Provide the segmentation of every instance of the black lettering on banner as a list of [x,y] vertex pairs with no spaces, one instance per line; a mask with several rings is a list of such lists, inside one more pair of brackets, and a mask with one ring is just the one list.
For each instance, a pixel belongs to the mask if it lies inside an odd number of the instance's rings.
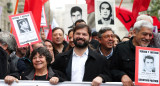
[[121,13],[118,14],[121,16],[125,23],[127,23],[131,21],[131,18],[128,14],[129,20],[125,20],[125,19]]

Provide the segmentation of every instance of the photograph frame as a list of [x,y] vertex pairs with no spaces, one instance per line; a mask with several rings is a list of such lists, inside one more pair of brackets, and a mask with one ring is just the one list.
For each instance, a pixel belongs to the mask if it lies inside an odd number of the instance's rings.
[[[9,18],[13,32],[13,34],[15,37],[18,47],[23,47],[31,45],[37,43],[41,42],[41,41],[38,31],[37,27],[35,22],[31,11],[27,11],[29,12],[26,12],[14,15],[10,15]],[[19,29],[18,24],[16,21],[22,19],[23,19],[26,18],[28,19],[28,25],[29,25],[31,30],[30,32],[20,33],[20,29],[19,31],[20,27]],[[34,38],[31,38],[32,37]]]
[[[136,63],[135,68],[135,85],[142,85],[146,86],[144,85],[155,86],[159,86],[160,84],[160,80],[159,82],[160,78],[159,74],[160,68],[160,63],[158,63],[158,67],[154,64],[157,64],[157,62],[160,62],[160,58],[159,60],[160,54],[160,49],[156,48],[144,47],[136,46],[136,61],[135,65]],[[154,68],[155,66],[156,68],[155,70],[157,71],[151,72],[142,72],[140,71],[144,69],[140,66],[142,66],[144,67],[143,63],[144,64],[146,64],[141,62],[143,61],[145,62],[144,58],[141,57],[144,56],[148,56],[148,55],[154,58],[154,60],[151,60],[151,57],[149,61],[153,61]],[[153,76],[154,77],[157,77],[155,78],[154,79],[153,81]],[[152,67],[151,65],[150,67]],[[143,75],[143,79],[142,77]],[[157,80],[158,78],[158,82]],[[158,58],[158,61],[157,60]]]

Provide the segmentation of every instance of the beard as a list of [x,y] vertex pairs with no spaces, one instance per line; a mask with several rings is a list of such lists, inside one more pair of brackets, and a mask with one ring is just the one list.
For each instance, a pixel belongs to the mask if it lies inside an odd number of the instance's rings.
[[[88,46],[89,42],[89,40],[87,40],[80,38],[76,38],[78,39],[73,39],[73,41],[76,47],[79,48],[86,48]],[[76,42],[80,40],[84,42],[85,43],[77,43],[79,42]]]

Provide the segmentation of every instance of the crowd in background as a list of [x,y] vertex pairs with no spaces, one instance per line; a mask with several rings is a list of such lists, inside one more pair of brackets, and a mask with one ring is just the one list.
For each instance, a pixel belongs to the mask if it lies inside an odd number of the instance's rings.
[[140,15],[134,25],[132,29],[130,29],[129,34],[121,39],[119,37],[110,27],[105,27],[101,28],[98,32],[91,32],[91,30],[84,20],[81,19],[76,21],[72,29],[69,30],[68,33],[69,42],[67,43],[64,39],[64,32],[63,28],[55,27],[52,31],[52,40],[46,40],[43,32],[41,32],[41,36],[42,42],[38,43],[32,45],[32,50],[30,46],[18,48],[16,41],[14,37],[11,33],[7,32],[0,32],[0,79],[4,79],[7,84],[12,84],[13,81],[24,80],[48,80],[52,84],[56,84],[60,82],[66,81],[79,82],[87,81],[92,82],[92,86],[98,86],[102,83],[107,82],[122,82],[124,86],[132,86],[135,79],[135,46],[147,47],[160,48],[160,34],[153,32],[153,20],[150,16],[144,15]]

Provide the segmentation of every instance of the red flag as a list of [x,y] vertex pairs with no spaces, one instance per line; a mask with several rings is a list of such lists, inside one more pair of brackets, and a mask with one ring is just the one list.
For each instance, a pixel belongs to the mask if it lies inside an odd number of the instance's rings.
[[123,8],[122,8],[119,9],[119,8],[120,7],[116,7],[116,13],[118,10],[118,9],[120,10],[119,11],[119,12],[116,16],[123,24],[129,32],[130,29],[134,24],[136,20],[134,19],[131,11],[127,9]]
[[47,38],[47,39],[52,41],[52,29],[50,24],[49,27],[50,28],[49,31]]
[[160,22],[156,16],[152,16],[153,20],[153,25],[158,27],[158,31],[160,31]]
[[43,0],[42,6],[43,5],[49,0]]
[[41,20],[42,6],[42,0],[25,0],[24,11],[24,12],[31,11],[33,15],[35,21],[39,32],[40,32],[40,26]]
[[139,12],[147,10],[150,2],[150,0],[134,0],[133,6],[132,10],[133,16],[136,20],[137,17]]
[[95,11],[94,6],[94,0],[86,0],[87,8],[88,14],[89,14]]

